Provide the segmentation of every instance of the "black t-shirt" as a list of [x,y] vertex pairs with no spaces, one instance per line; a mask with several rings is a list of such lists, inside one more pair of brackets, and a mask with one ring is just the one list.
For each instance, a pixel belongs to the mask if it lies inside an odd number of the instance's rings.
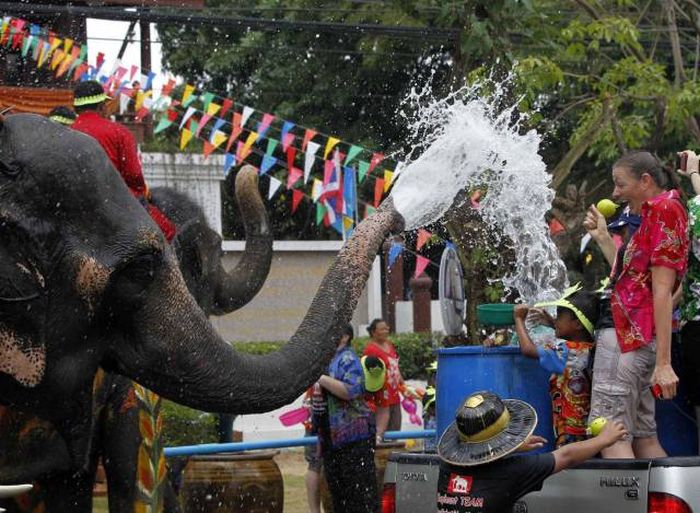
[[538,455],[520,456],[512,456],[487,464],[476,466],[455,466],[441,461],[437,497],[437,513],[510,513],[516,501],[527,493],[540,490],[545,479],[553,473],[555,461],[552,452]]

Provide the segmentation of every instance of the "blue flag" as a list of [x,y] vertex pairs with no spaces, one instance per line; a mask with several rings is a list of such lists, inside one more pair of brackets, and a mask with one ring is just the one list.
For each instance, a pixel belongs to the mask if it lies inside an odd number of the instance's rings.
[[355,170],[349,166],[345,166],[344,171],[344,176],[343,191],[345,212],[348,217],[354,218],[355,214],[356,190],[356,177]]
[[228,176],[228,172],[229,173],[231,168],[235,165],[235,155],[228,153],[227,152],[224,156],[224,176]]
[[392,241],[389,251],[388,256],[388,263],[389,267],[393,266],[396,260],[401,254],[404,248],[402,244],[396,241]]
[[285,136],[294,128],[295,124],[289,121],[285,121],[282,128],[280,140],[285,142]]
[[277,163],[277,159],[270,155],[264,155],[260,167],[260,175],[264,175]]

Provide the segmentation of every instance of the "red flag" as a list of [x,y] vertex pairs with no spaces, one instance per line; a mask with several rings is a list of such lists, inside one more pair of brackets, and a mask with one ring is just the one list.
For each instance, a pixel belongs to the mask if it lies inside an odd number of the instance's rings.
[[296,152],[296,148],[289,146],[286,151],[287,159],[287,166],[290,173],[293,168],[294,168],[294,164]]
[[206,138],[203,142],[203,154],[206,160],[209,157],[214,150],[215,149],[214,145],[209,142]]
[[311,129],[306,129],[302,145],[302,151],[305,151],[308,143],[316,134],[317,136],[317,132]]
[[105,60],[105,54],[102,52],[98,52],[97,56],[96,57],[96,65],[97,69],[100,69],[103,64]]
[[292,214],[294,214],[297,209],[299,204],[301,200],[304,195],[303,192],[297,189],[293,189],[292,206]]
[[141,107],[135,116],[135,120],[138,122],[142,121],[146,116],[148,116],[150,112],[149,112],[148,108],[144,107]]
[[374,201],[374,207],[378,207],[381,201],[384,191],[384,179],[377,178],[375,182]]
[[414,278],[419,277],[423,273],[430,262],[430,260],[420,255],[416,255],[416,265],[415,269]]
[[377,153],[374,153],[370,162],[368,173],[369,174],[371,174],[373,169],[384,159],[384,155],[381,153],[375,152]]
[[227,98],[225,99],[224,99],[222,103],[222,107],[218,114],[219,118],[223,118],[225,115],[233,105],[233,101]]
[[176,84],[176,81],[173,79],[169,79],[167,83],[163,86],[161,93],[162,96],[169,96]]
[[431,232],[428,231],[422,228],[418,231],[417,237],[416,248],[417,251],[420,251],[421,249],[430,238],[432,236]]
[[242,131],[241,122],[241,113],[233,111],[232,120],[232,129],[226,148],[226,153],[228,153],[234,141],[238,138]]

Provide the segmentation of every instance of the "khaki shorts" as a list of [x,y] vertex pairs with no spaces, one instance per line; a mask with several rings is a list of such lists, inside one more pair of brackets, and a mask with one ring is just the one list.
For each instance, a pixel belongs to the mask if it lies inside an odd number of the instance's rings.
[[655,410],[655,400],[649,387],[655,365],[656,351],[655,342],[633,351],[621,353],[614,328],[596,331],[596,345],[593,369],[593,381],[589,421],[601,417],[622,422],[629,433],[625,440],[630,441],[634,438],[646,438],[656,436]]

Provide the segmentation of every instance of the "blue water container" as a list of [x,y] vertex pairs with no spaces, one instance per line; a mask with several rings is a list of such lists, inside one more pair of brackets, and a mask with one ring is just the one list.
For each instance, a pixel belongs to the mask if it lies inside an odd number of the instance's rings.
[[438,439],[453,420],[456,410],[465,397],[476,391],[487,390],[494,392],[503,398],[520,399],[532,405],[537,410],[538,424],[535,433],[547,439],[549,443],[543,450],[553,450],[553,433],[551,407],[548,382],[550,374],[542,368],[537,360],[523,357],[518,347],[501,347],[464,346],[438,349],[437,393],[436,398],[437,426]]

